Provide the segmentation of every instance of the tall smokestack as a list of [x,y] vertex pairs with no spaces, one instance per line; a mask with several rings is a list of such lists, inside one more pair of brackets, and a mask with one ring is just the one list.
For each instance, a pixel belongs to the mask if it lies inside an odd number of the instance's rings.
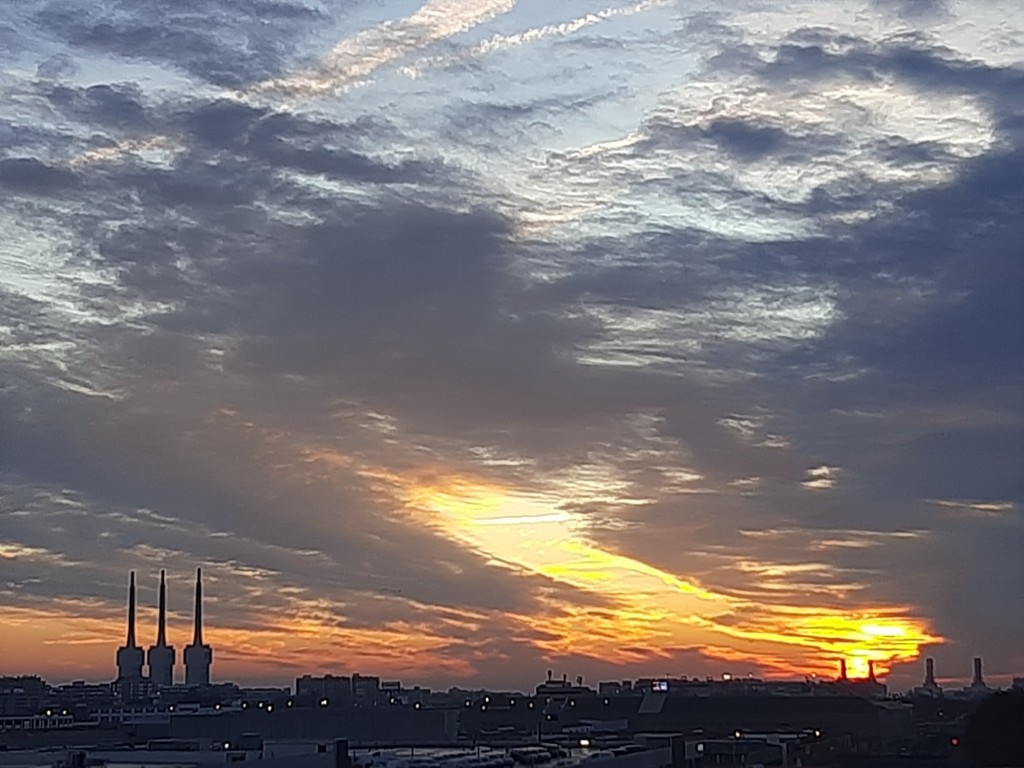
[[197,568],[196,579],[194,618],[194,635],[192,644],[185,648],[184,655],[186,670],[186,685],[205,686],[210,685],[210,667],[212,663],[212,648],[203,643],[202,626],[202,591],[201,568]]
[[144,651],[136,645],[135,625],[136,599],[135,572],[131,571],[130,575],[127,624],[127,635],[125,645],[118,648],[116,654],[117,676],[118,681],[137,681],[142,679],[142,669],[144,661]]
[[840,681],[848,681],[847,664],[845,658],[840,659]]
[[982,657],[976,657],[973,659],[974,675],[972,685],[975,687],[985,687],[982,671]]
[[875,681],[876,679],[874,667],[874,660],[868,659],[868,680]]
[[160,580],[158,604],[158,629],[156,645],[160,647],[166,646],[166,594],[165,571],[161,569],[160,576]]
[[173,682],[174,670],[176,655],[174,648],[166,643],[166,578],[165,571],[161,569],[158,604],[158,626],[157,637],[155,645],[150,647],[148,653],[149,675],[151,682],[155,685],[161,687],[171,686]]
[[925,659],[926,671],[924,685],[926,687],[932,688],[937,686],[934,675],[934,659],[930,657]]
[[130,576],[127,623],[127,632],[126,647],[136,647],[135,619],[136,615],[136,595],[135,572],[131,571]]
[[197,568],[195,592],[194,623],[194,632],[193,645],[198,646],[203,645],[202,632],[202,595],[201,568]]

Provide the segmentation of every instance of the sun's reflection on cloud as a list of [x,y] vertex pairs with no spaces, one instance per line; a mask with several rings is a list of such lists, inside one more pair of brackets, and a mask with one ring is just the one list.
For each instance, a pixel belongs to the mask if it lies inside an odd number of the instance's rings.
[[[756,663],[763,656],[783,659],[782,665],[766,671],[783,673],[830,672],[839,657],[848,659],[852,674],[867,674],[869,659],[882,674],[895,662],[915,659],[922,645],[941,641],[906,609],[860,606],[847,613],[827,603],[813,606],[787,605],[808,574],[826,579],[835,574],[822,564],[783,564],[747,559],[738,568],[753,582],[751,595],[715,589],[621,553],[609,551],[593,539],[588,518],[551,493],[521,493],[461,476],[447,482],[434,473],[429,481],[407,485],[408,501],[425,523],[511,569],[545,576],[605,601],[603,606],[557,604],[543,622],[551,636],[537,643],[549,653],[590,655],[623,663],[671,655],[678,648],[698,648],[707,656],[724,657],[714,649],[739,644],[726,655]],[[827,585],[814,585],[811,595],[819,601],[829,595]],[[686,546],[681,544],[680,558],[685,562]]]

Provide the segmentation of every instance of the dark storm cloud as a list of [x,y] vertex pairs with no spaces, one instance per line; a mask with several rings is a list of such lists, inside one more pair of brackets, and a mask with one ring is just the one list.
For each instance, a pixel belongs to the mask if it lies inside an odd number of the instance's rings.
[[444,169],[427,162],[408,160],[392,163],[376,160],[347,147],[353,140],[353,135],[377,128],[377,126],[341,125],[321,121],[305,120],[280,113],[268,115],[253,126],[247,138],[245,149],[254,156],[274,166],[341,179],[381,184],[400,183],[409,184],[428,181],[429,177],[438,173],[451,174],[454,169]]
[[655,118],[646,124],[647,138],[640,146],[640,150],[653,150],[689,149],[709,141],[735,157],[737,162],[750,162],[769,157],[779,157],[794,163],[804,162],[813,157],[836,154],[846,141],[845,136],[832,134],[796,135],[777,125],[768,124],[756,118],[718,117],[701,127],[683,126]]
[[893,10],[902,16],[911,20],[930,17],[945,13],[947,9],[946,0],[874,0],[874,4],[882,8]]
[[73,57],[67,54],[62,53],[53,55],[39,63],[36,70],[36,74],[38,78],[48,80],[58,80],[72,76],[78,72],[78,66]]
[[25,50],[25,42],[18,30],[13,26],[1,20],[0,21],[0,60],[12,59]]
[[[215,175],[236,183],[231,177],[244,171],[228,167],[232,157],[246,164],[260,164],[249,175],[265,172],[267,168],[294,170],[298,172],[371,183],[416,183],[442,170],[429,163],[412,159],[392,162],[375,159],[354,148],[372,136],[377,142],[390,130],[383,122],[366,120],[346,124],[311,119],[225,100],[178,103],[171,101],[148,103],[137,84],[126,83],[83,88],[70,86],[40,87],[36,90],[65,117],[92,128],[99,127],[109,133],[91,137],[96,148],[113,147],[113,137],[160,134],[186,137],[190,146],[189,155],[199,161],[192,169],[198,174],[205,170],[208,177],[197,182],[202,189],[210,185]],[[183,167],[187,159],[165,174],[165,179],[192,175]],[[198,204],[207,192],[193,188]],[[140,184],[148,184],[138,173],[132,178]],[[258,189],[268,186],[266,182],[256,184]],[[216,157],[217,152],[228,153],[226,157]],[[171,195],[188,200],[190,195]],[[162,186],[159,181],[148,186]]]
[[[922,389],[957,397],[1007,383],[1021,375],[1021,358],[1013,353],[1024,345],[1022,308],[1016,296],[1024,280],[1024,267],[1017,256],[1023,232],[1021,221],[1024,214],[1024,196],[1016,180],[1024,170],[1024,154],[1019,150],[998,152],[969,163],[956,181],[943,188],[906,197],[893,215],[859,228],[853,242],[872,254],[862,291],[880,283],[921,278],[931,280],[947,295],[959,297],[938,305],[894,334],[861,300],[858,291],[847,292],[843,303],[847,321],[838,325],[818,347],[806,350],[810,355],[851,354],[869,366],[887,373],[886,381],[899,382],[899,389],[887,393],[898,398],[900,389],[910,398]],[[842,267],[843,262],[853,264],[853,253],[829,264]],[[808,252],[804,268],[814,267]]]
[[36,300],[0,285],[0,328],[7,336],[7,342],[15,346],[34,343],[45,343],[59,338],[62,329],[60,322],[54,319],[46,303]]
[[[554,372],[571,371],[557,350],[586,330],[558,320],[547,308],[521,304],[524,287],[507,271],[506,222],[485,210],[457,213],[397,202],[381,208],[348,206],[334,210],[331,221],[303,226],[285,225],[254,217],[243,218],[260,232],[242,240],[218,220],[258,193],[258,177],[245,184],[225,180],[226,165],[221,164],[214,179],[184,182],[180,172],[169,187],[164,175],[148,175],[139,192],[162,205],[185,206],[205,219],[199,227],[170,218],[164,226],[124,227],[105,236],[99,253],[124,276],[125,285],[144,299],[181,298],[181,306],[150,321],[167,332],[216,333],[229,336],[236,351],[224,364],[250,379],[284,375],[312,376],[326,391],[337,383],[416,418],[509,424],[530,416],[530,409],[565,408],[574,396],[571,383],[559,384]],[[176,252],[202,242],[206,258],[195,259],[187,274],[178,270]],[[220,197],[218,189],[237,190],[238,199]],[[200,206],[191,192],[203,189]],[[156,276],[156,282],[139,281],[138,276]],[[191,284],[205,288],[178,293]]]
[[[344,378],[370,393],[394,396],[392,388],[414,376],[421,386],[403,397],[430,402],[447,401],[444,416],[475,401],[474,416],[484,416],[497,400],[513,400],[516,419],[539,392],[539,371],[567,370],[557,349],[588,332],[587,326],[560,320],[509,271],[508,223],[482,208],[463,213],[390,199],[371,205],[335,200],[277,174],[288,169],[366,183],[452,182],[449,168],[417,162],[381,163],[343,145],[347,136],[358,142],[371,127],[317,122],[226,102],[158,110],[196,139],[168,170],[124,162],[106,169],[93,182],[106,191],[83,221],[83,235],[99,232],[96,255],[120,274],[119,291],[144,301],[172,301],[175,308],[150,318],[156,329],[142,344],[151,349],[182,332],[224,333],[238,338],[237,355],[227,362],[251,374],[297,374]],[[133,191],[146,214],[144,222],[130,209],[119,209],[117,227],[97,227],[106,200],[111,204],[125,188]],[[301,225],[274,220],[254,207],[258,204],[301,206],[314,220]],[[68,101],[77,105],[88,97],[80,92]],[[562,401],[570,399],[570,384],[561,390]]]
[[[997,67],[980,62],[958,59],[952,51],[930,45],[924,40],[897,38],[883,45],[871,45],[855,38],[837,36],[817,30],[794,36],[794,41],[782,45],[767,63],[751,58],[744,59],[741,67],[752,69],[771,83],[794,81],[821,81],[840,75],[863,81],[875,81],[889,77],[933,91],[964,93],[982,99],[997,118],[1004,121],[1013,115],[1019,115],[1022,105],[1021,91],[1024,86],[1024,71],[1014,66]],[[823,47],[830,42],[846,50],[832,51]]]
[[157,4],[131,1],[119,3],[116,14],[91,4],[76,2],[50,2],[39,11],[36,20],[38,27],[46,34],[60,39],[79,49],[175,66],[200,79],[226,87],[237,87],[278,74],[285,63],[293,54],[296,40],[310,30],[311,26],[326,17],[319,7],[300,3],[278,2],[236,2],[232,0],[217,0],[213,2],[178,2]]
[[771,126],[759,126],[736,120],[716,120],[711,123],[706,133],[726,149],[743,157],[755,157],[778,152],[787,142],[790,137],[784,130]]
[[[900,225],[871,225],[846,232],[841,239],[760,245],[715,244],[733,254],[727,271],[689,269],[691,279],[674,281],[661,274],[652,286],[649,271],[636,267],[634,288],[627,268],[574,285],[575,276],[538,299],[554,301],[525,323],[512,305],[491,311],[522,291],[501,274],[502,223],[496,219],[453,218],[414,207],[389,213],[349,210],[342,215],[355,223],[326,223],[296,229],[250,219],[298,256],[294,266],[247,250],[245,258],[214,242],[219,258],[196,266],[195,283],[220,287],[212,305],[199,298],[162,321],[181,327],[187,317],[202,317],[207,328],[237,333],[242,340],[237,360],[252,370],[334,375],[334,365],[356,354],[369,354],[372,364],[347,373],[347,378],[396,381],[396,375],[424,374],[422,389],[410,396],[434,404],[449,376],[476,388],[491,379],[506,382],[492,397],[509,401],[509,384],[520,371],[554,370],[588,379],[589,375],[563,366],[555,353],[559,344],[587,337],[590,330],[552,321],[560,309],[578,300],[577,290],[611,301],[657,301],[660,292],[666,305],[701,296],[718,285],[791,277],[794,260],[809,279],[850,280],[850,290],[838,294],[848,321],[836,327],[835,339],[856,329],[861,293],[878,286],[867,270],[899,269],[938,279],[929,247],[938,246],[943,237],[927,238],[927,227],[913,230],[919,246],[909,252]],[[198,108],[184,122],[203,143],[267,161],[270,165],[319,172],[343,171],[357,178],[387,179],[386,166],[366,171],[346,153],[327,158],[322,150],[297,150],[291,137],[315,130],[288,117],[223,102]],[[137,187],[156,204],[207,209],[209,231],[217,232],[211,211],[230,211],[256,201],[269,180],[224,160],[214,168],[182,161],[173,175],[147,173],[135,179]],[[127,228],[104,239],[103,252],[129,274],[141,261],[130,253],[160,254],[144,242],[198,242],[200,227],[193,233],[175,223],[170,230]],[[793,145],[781,129],[732,121],[718,121],[705,134],[743,156],[773,154]],[[786,355],[809,355],[822,364],[859,350],[842,345],[872,343],[850,337],[833,350],[831,340]],[[955,87],[963,67],[947,63],[935,71],[950,75],[942,84],[904,61],[901,72],[937,87]],[[651,248],[676,248],[690,265],[697,242],[671,235]],[[927,339],[913,339],[891,353],[896,360],[928,352]],[[945,205],[980,204],[976,189],[955,188],[943,193],[961,198]],[[1006,72],[989,70],[990,91],[1001,94]],[[465,261],[447,249],[445,237],[478,256]],[[992,202],[1005,199],[1008,187],[974,181],[981,189],[992,185]],[[804,77],[829,71],[817,57],[813,66],[800,67]],[[916,198],[905,205],[919,219],[928,206]],[[1007,184],[1013,176],[1012,163],[990,161],[992,171],[1005,168]],[[502,349],[504,358],[527,366],[506,365],[490,356],[490,349]],[[797,54],[788,50],[768,67],[777,69],[781,60],[797,61]],[[846,71],[864,66],[853,59],[833,66]],[[879,348],[865,363],[885,367]],[[371,314],[384,317],[365,329],[362,321]],[[359,328],[360,340],[348,337],[346,328]],[[870,72],[888,60],[884,58],[871,60]],[[787,472],[799,480],[798,461]],[[862,244],[870,244],[870,259],[864,260]],[[626,401],[613,395],[610,401],[626,408]],[[378,313],[382,297],[390,311]],[[727,343],[720,364],[729,361]],[[844,200],[832,200],[831,205],[842,209]],[[563,337],[544,338],[559,329]],[[971,345],[981,355],[986,346]],[[900,341],[886,334],[889,345]]]
[[[32,587],[50,554],[84,566],[124,550],[133,562],[215,562],[224,569],[224,616],[236,626],[252,626],[255,602],[283,617],[290,600],[245,577],[246,568],[328,600],[352,627],[460,608],[530,613],[550,594],[578,605],[599,598],[505,569],[411,517],[394,475],[436,462],[529,488],[540,475],[590,463],[625,481],[638,503],[586,502],[594,541],[729,593],[763,601],[905,601],[931,606],[935,552],[953,563],[964,528],[917,503],[922,498],[1020,500],[1020,401],[1022,193],[1021,72],[967,61],[913,39],[878,46],[817,29],[795,35],[765,61],[739,49],[714,64],[751,75],[763,94],[841,76],[861,83],[892,79],[931,94],[970,94],[987,105],[1006,139],[929,191],[909,193],[894,183],[864,177],[783,202],[739,186],[731,172],[765,163],[800,169],[851,147],[842,131],[813,133],[744,113],[684,127],[652,117],[636,153],[702,150],[714,163],[633,185],[698,196],[718,184],[724,197],[819,221],[818,233],[757,242],[637,219],[633,233],[576,244],[525,242],[515,237],[515,222],[488,207],[486,181],[453,164],[408,158],[408,139],[379,118],[335,121],[226,101],[146,100],[134,84],[36,86],[62,116],[101,134],[89,139],[115,156],[74,172],[28,155],[0,160],[0,185],[42,207],[56,193],[80,204],[54,212],[78,237],[69,265],[96,269],[105,279],[77,289],[76,305],[126,319],[116,327],[59,320],[25,297],[0,293],[0,319],[23,344],[71,339],[74,353],[0,360],[0,464],[8,473],[5,537],[43,551],[20,561],[13,578],[39,606],[54,592],[74,591],[69,572]],[[173,64],[211,82],[237,86],[279,72],[295,37],[318,17],[297,5],[224,2],[166,8],[123,2],[120,14],[50,3],[39,23],[83,50]],[[567,109],[549,100],[463,105],[444,120],[448,131],[481,144],[535,130],[561,112],[585,114],[591,103],[584,97]],[[688,322],[675,345],[658,346],[660,330],[622,344],[642,365],[583,365],[579,352],[622,333],[588,310],[649,311]],[[497,618],[503,639],[452,624],[452,657],[478,646],[480,669],[544,636]],[[784,318],[796,289],[827,297],[836,315],[814,332],[760,331],[778,302]],[[953,164],[945,145],[882,136],[854,159],[904,164]],[[151,164],[117,148],[117,138],[153,132],[176,144],[168,158]],[[1012,514],[965,545],[974,563],[1021,532]],[[103,599],[120,601],[122,561],[90,570]],[[522,263],[545,260],[572,265],[544,282],[527,279]],[[752,563],[750,541],[737,530],[790,530],[757,550],[765,562]],[[1000,592],[972,603],[972,620],[1013,609]],[[752,574],[817,561],[821,567],[751,585]],[[511,466],[481,468],[465,455],[467,447],[484,447]],[[936,536],[870,537],[892,528],[934,527]],[[968,600],[954,573],[943,588],[957,606]],[[967,581],[1017,574],[985,563]],[[371,431],[367,413],[394,420],[393,433]],[[956,631],[953,608],[936,611],[943,634]],[[385,607],[364,598],[387,589],[403,595]],[[859,216],[881,198],[892,206],[872,218]],[[250,48],[216,28],[252,34]],[[39,75],[51,79],[70,70],[54,65]]]
[[467,100],[454,104],[445,112],[445,135],[452,141],[459,144],[470,144],[486,148],[499,141],[520,140],[535,142],[545,135],[554,136],[559,132],[552,123],[557,114],[584,115],[590,110],[624,95],[626,88],[610,88],[603,82],[602,87],[591,92],[575,92],[563,95],[547,95],[529,101]]
[[[1011,143],[965,163],[951,180],[930,190],[910,193],[869,181],[855,196],[818,192],[791,210],[818,214],[860,210],[881,189],[894,209],[860,224],[828,224],[825,235],[751,244],[689,230],[653,232],[604,249],[596,243],[575,273],[559,284],[564,300],[600,301],[686,313],[720,290],[800,282],[832,292],[840,315],[824,335],[801,342],[745,342],[732,338],[705,338],[698,358],[725,372],[744,367],[755,349],[757,378],[693,388],[676,402],[661,398],[660,434],[700,448],[688,456],[688,465],[719,491],[731,479],[756,478],[751,496],[665,494],[654,504],[610,511],[630,524],[600,531],[599,538],[669,570],[679,569],[677,547],[666,544],[683,514],[709,548],[717,547],[723,566],[688,562],[686,571],[703,573],[707,584],[726,589],[749,584],[749,573],[734,572],[734,561],[751,556],[749,544],[734,540],[736,527],[756,518],[813,527],[851,523],[882,531],[894,521],[937,529],[935,539],[896,539],[869,549],[876,567],[862,570],[855,565],[873,562],[859,544],[827,558],[835,569],[813,577],[820,588],[858,581],[852,593],[875,599],[931,603],[929,580],[914,577],[943,547],[954,558],[956,534],[919,508],[918,501],[939,488],[943,497],[1021,499],[1022,486],[1017,469],[1024,443],[1019,387],[1024,321],[1019,297],[1024,289],[1019,243],[1024,241],[1020,145]],[[812,82],[841,74],[867,80],[888,76],[935,94],[966,93],[983,101],[1010,141],[1024,100],[1019,71],[950,59],[947,52],[905,48],[868,48],[848,37],[849,55],[828,53],[816,45],[786,45],[766,64],[747,61],[742,67],[763,76],[766,88],[798,78]],[[653,146],[686,148],[709,137],[740,160],[785,159],[795,163],[843,144],[844,136],[796,141],[784,130],[750,121],[728,120],[702,130],[650,123]],[[791,446],[776,449],[723,430],[720,420],[730,412],[747,413],[751,405],[764,406],[767,423],[759,430],[783,434]],[[908,144],[893,138],[871,149],[898,162],[948,160],[946,150],[931,143]],[[835,487],[802,491],[800,458],[841,467]],[[987,592],[974,617],[1013,611],[1002,593]],[[811,583],[794,576],[783,600],[799,601],[815,594]],[[774,544],[766,548],[783,564],[807,561],[803,543],[787,555]],[[941,632],[955,634],[954,611],[939,610]],[[904,584],[879,586],[878,573],[904,573]],[[1003,560],[997,581],[1019,578],[1019,569]],[[1005,528],[1020,537],[1020,519],[1010,518]],[[949,584],[961,604],[970,590]],[[986,646],[1007,648],[1009,634]],[[618,251],[630,254],[629,263],[610,257]]]
[[[524,613],[535,609],[535,593],[565,589],[540,577],[509,580],[506,570],[482,562],[473,554],[427,531],[407,527],[390,516],[389,500],[372,493],[363,481],[336,470],[334,481],[322,476],[313,491],[302,477],[292,479],[261,469],[267,448],[241,428],[211,429],[201,408],[185,425],[181,402],[167,398],[155,403],[141,393],[115,403],[96,397],[87,405],[65,391],[36,386],[2,393],[0,413],[8,427],[0,438],[0,463],[20,481],[42,489],[57,482],[46,498],[5,494],[5,541],[59,554],[70,563],[89,563],[98,549],[106,553],[108,575],[131,564],[145,565],[148,548],[157,544],[169,566],[183,567],[190,562],[235,563],[241,572],[250,567],[280,574],[280,581],[296,581],[312,591],[338,595],[350,590],[376,592],[388,588],[425,604]],[[61,578],[29,589],[28,594],[41,600],[70,584]],[[81,489],[72,504],[54,505],[50,495],[67,496],[64,487]],[[202,447],[186,436],[204,434]],[[231,610],[238,615],[247,610],[241,601]]]
[[[377,166],[353,153],[290,155],[273,146],[345,129],[222,103],[173,112],[172,120],[196,138],[170,169],[147,167],[127,159],[92,176],[93,206],[78,218],[80,237],[94,239],[89,261],[114,270],[116,285],[91,287],[84,296],[95,306],[124,300],[171,303],[145,318],[145,332],[82,327],[87,344],[102,348],[110,370],[142,377],[115,399],[81,397],[55,386],[17,387],[3,397],[4,420],[12,426],[0,438],[0,462],[24,481],[82,489],[88,507],[146,508],[255,542],[243,548],[166,525],[158,538],[169,548],[206,561],[240,556],[245,564],[274,565],[256,552],[271,530],[278,546],[331,551],[330,570],[374,576],[424,604],[475,606],[523,613],[534,609],[535,593],[562,594],[565,588],[541,578],[509,579],[508,571],[482,562],[476,555],[435,535],[391,521],[393,500],[379,498],[354,476],[347,487],[316,495],[255,469],[254,444],[208,453],[181,442],[183,433],[205,433],[212,444],[220,440],[203,420],[211,409],[236,406],[254,393],[293,428],[310,409],[313,424],[340,385],[355,397],[416,400],[418,391],[451,414],[463,393],[480,398],[479,384],[461,380],[482,360],[495,387],[531,355],[549,356],[548,320],[505,316],[505,291],[515,282],[507,270],[507,222],[482,209],[461,213],[393,200],[371,206],[336,201],[275,177],[278,170],[304,164],[308,171],[382,181],[384,167],[413,179],[421,172],[409,165]],[[111,92],[68,91],[61,104],[84,120],[113,125],[126,113],[139,123],[146,119]],[[231,376],[252,386],[250,395],[201,386],[207,370],[201,338],[211,333],[232,350],[224,363]],[[36,515],[21,543],[85,559],[85,551],[44,515]],[[111,548],[131,549],[152,538],[153,530],[133,529],[101,516],[91,520]],[[285,224],[255,210],[256,202],[278,204],[285,200],[306,201],[323,223]],[[299,560],[278,568],[310,585],[330,590]],[[159,394],[161,386],[196,391],[196,399]],[[277,387],[281,376],[299,376],[307,385]],[[129,221],[97,227],[107,211]],[[133,209],[120,202],[123,190],[131,190],[139,205]],[[488,409],[492,396],[485,392],[477,413]]]
[[58,195],[69,192],[78,182],[77,176],[72,172],[31,157],[14,157],[0,160],[0,185],[11,191],[35,195]]
[[65,115],[84,123],[109,129],[137,131],[152,127],[139,86],[132,83],[96,85],[84,88],[77,88],[69,86],[55,86],[46,95],[53,106]]

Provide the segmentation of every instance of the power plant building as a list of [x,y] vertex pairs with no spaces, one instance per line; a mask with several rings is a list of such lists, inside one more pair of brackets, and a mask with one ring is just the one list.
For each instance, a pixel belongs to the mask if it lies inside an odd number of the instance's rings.
[[204,644],[202,630],[202,592],[201,569],[198,567],[196,577],[194,619],[194,635],[192,644],[184,648],[185,676],[185,684],[192,686],[208,686],[210,682],[210,670],[213,652],[211,646]]
[[[125,696],[131,697],[160,688],[167,688],[175,685],[175,667],[177,656],[175,648],[167,642],[167,597],[166,572],[161,569],[159,581],[157,634],[155,643],[146,651],[136,643],[136,583],[134,570],[130,574],[127,619],[127,638],[124,646],[118,648],[116,654],[117,676],[115,683],[120,683]],[[209,686],[213,652],[211,647],[203,642],[202,617],[202,592],[201,569],[197,569],[195,592],[194,633],[192,643],[184,649],[183,658],[185,665],[185,684],[191,686]],[[148,663],[148,676],[143,674],[143,666]]]
[[117,680],[124,682],[134,682],[143,680],[144,653],[142,648],[137,645],[135,632],[136,600],[135,572],[133,570],[130,575],[127,623],[127,636],[125,645],[117,649],[116,655],[117,673]]
[[161,570],[158,603],[158,626],[156,643],[148,649],[148,656],[149,678],[154,685],[162,687],[168,687],[174,684],[174,668],[176,656],[175,649],[166,642],[166,590],[165,571]]

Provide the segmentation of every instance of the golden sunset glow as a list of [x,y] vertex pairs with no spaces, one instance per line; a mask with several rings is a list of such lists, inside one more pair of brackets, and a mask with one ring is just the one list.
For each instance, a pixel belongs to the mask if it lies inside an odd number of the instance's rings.
[[[544,620],[556,637],[543,644],[550,653],[583,653],[603,658],[631,661],[639,647],[661,655],[679,647],[713,648],[730,638],[755,644],[739,655],[754,663],[763,651],[788,661],[780,673],[834,674],[838,658],[846,658],[852,676],[868,676],[868,659],[876,662],[876,674],[884,674],[892,663],[916,659],[922,646],[939,641],[922,622],[908,616],[904,608],[857,606],[847,614],[827,606],[812,607],[787,605],[783,602],[757,603],[714,590],[629,557],[602,549],[590,538],[585,516],[565,510],[559,499],[536,494],[517,494],[487,483],[475,484],[467,477],[457,477],[449,484],[435,480],[406,489],[411,506],[421,511],[424,522],[492,559],[602,597],[610,607],[597,609],[579,608]],[[736,661],[738,655],[731,651],[726,657]],[[779,571],[761,565],[756,570]],[[798,574],[804,569],[794,568],[788,571]]]

